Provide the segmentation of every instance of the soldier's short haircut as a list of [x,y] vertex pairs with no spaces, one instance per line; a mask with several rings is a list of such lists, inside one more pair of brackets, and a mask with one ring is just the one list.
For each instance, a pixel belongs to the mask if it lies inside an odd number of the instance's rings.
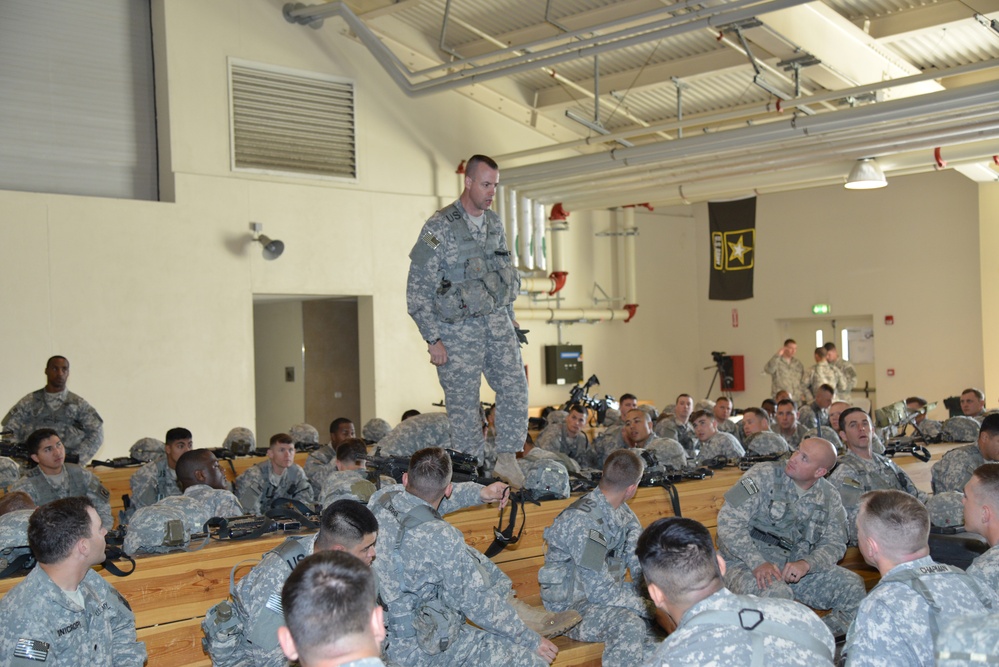
[[876,540],[881,547],[893,555],[902,555],[911,554],[927,547],[930,524],[929,510],[916,498],[906,492],[891,489],[865,492],[861,497],[857,521],[858,525],[863,525],[865,533]]
[[329,432],[331,434],[336,433],[341,425],[346,424],[351,424],[353,423],[350,419],[343,417],[335,419],[330,423]]
[[359,463],[367,458],[367,448],[366,443],[362,440],[357,438],[353,438],[345,441],[336,447],[336,459],[342,462]]
[[295,445],[294,440],[290,434],[284,433],[279,433],[272,436],[269,441],[269,447],[273,447],[277,444],[290,444]]
[[689,394],[685,393],[680,393],[676,398],[675,403],[677,403],[683,398],[689,398],[693,400],[691,396]]
[[23,491],[12,491],[0,497],[0,517],[11,512],[21,510],[34,509],[36,506],[30,495]]
[[640,413],[644,421],[648,423],[652,423],[652,416],[647,412],[639,408],[635,408],[628,411],[628,413],[621,416],[626,420],[633,413]]
[[980,433],[985,433],[993,437],[999,435],[999,413],[993,413],[984,417],[980,429]]
[[410,409],[403,412],[400,421],[404,421],[411,417],[413,417],[421,414],[421,412],[415,409]]
[[315,551],[330,549],[337,545],[348,549],[352,548],[361,542],[365,536],[378,531],[378,522],[373,513],[363,504],[357,501],[349,499],[342,499],[336,501],[325,508],[322,513],[319,532],[315,544]]
[[752,414],[760,419],[769,421],[769,415],[764,409],[757,407],[749,407],[743,410],[743,416],[748,414]]
[[641,564],[643,574],[647,582],[655,585],[672,601],[683,601],[689,592],[708,589],[713,582],[720,588],[722,577],[710,533],[702,524],[692,519],[677,517],[667,517],[656,520],[644,530],[637,541],[636,554]]
[[837,350],[837,348],[836,344],[830,341],[824,344],[823,347],[827,352],[829,351],[833,351]]
[[795,340],[790,338],[789,338],[784,341],[784,346],[786,346],[790,344],[797,344]]
[[206,471],[211,466],[214,455],[212,451],[208,449],[202,448],[190,450],[181,455],[176,464],[175,471],[177,476],[178,484],[182,488],[198,483],[194,474],[199,470]]
[[820,384],[819,390],[828,392],[830,394],[835,394],[835,388],[827,383]]
[[451,482],[452,472],[452,466],[450,457],[441,447],[431,447],[419,450],[411,456],[408,471],[408,483],[406,488],[415,495],[429,502],[440,497]]
[[719,396],[715,401],[716,404],[721,401],[725,401],[730,403],[731,405],[732,401],[729,397],[725,396]]
[[793,410],[797,410],[797,405],[794,400],[787,398],[781,400],[777,403],[777,407],[785,405],[791,405]]
[[604,463],[600,486],[602,488],[614,491],[620,491],[638,483],[641,479],[644,471],[644,461],[637,453],[628,449],[616,449],[608,456]]
[[59,437],[59,435],[54,429],[48,428],[42,428],[34,431],[29,435],[24,444],[27,454],[32,455],[36,455],[41,446],[42,442],[53,437]]
[[776,402],[771,398],[765,398],[761,403],[761,408],[765,408],[765,406],[770,405],[774,406],[776,409]]
[[696,422],[697,420],[706,417],[710,419],[708,420],[717,421],[712,411],[704,410],[696,410],[690,415],[689,422],[692,424]]
[[855,406],[846,409],[840,413],[839,420],[839,431],[845,431],[845,427],[846,419],[850,414],[854,413],[859,412],[867,416],[870,422],[870,418],[866,411],[865,411],[860,407]]
[[929,403],[925,398],[918,396],[912,396],[905,399],[905,404],[913,403],[917,403],[920,407],[924,407]]
[[821,359],[827,359],[827,351],[825,347],[820,347],[815,348],[814,354]]
[[93,503],[85,496],[59,499],[48,503],[36,509],[29,518],[28,531],[28,544],[38,563],[47,564],[57,563],[67,558],[78,541],[91,536],[91,520],[86,508],[94,508]]
[[178,440],[187,439],[192,439],[193,437],[191,431],[182,427],[175,427],[167,430],[164,442],[165,444],[169,444]]
[[992,507],[999,510],[999,464],[995,463],[986,463],[976,468],[973,473],[973,477],[978,479],[981,490]]
[[479,164],[486,164],[490,169],[498,170],[499,168],[498,164],[491,158],[487,156],[479,154],[475,154],[466,161],[465,172],[466,176],[470,178],[475,178],[476,171]]
[[632,400],[636,400],[637,402],[637,396],[633,394],[629,393],[626,393],[621,395],[619,399],[619,403],[629,399]]
[[577,403],[574,403],[569,406],[569,412],[575,412],[581,414],[585,417],[588,411],[581,405]]
[[329,648],[355,637],[362,637],[369,633],[371,615],[376,603],[377,587],[374,575],[368,566],[351,554],[340,551],[322,551],[302,560],[284,583],[281,594],[285,623],[291,634],[302,662],[307,664],[321,658],[329,652]]
[[985,396],[984,392],[979,389],[975,388],[967,388],[961,392],[962,397],[965,394],[971,393],[975,395],[978,400],[984,400]]
[[47,359],[46,366],[47,370],[55,360],[61,360],[59,359],[66,361],[68,365],[69,363],[68,359],[64,356],[60,355],[54,355]]

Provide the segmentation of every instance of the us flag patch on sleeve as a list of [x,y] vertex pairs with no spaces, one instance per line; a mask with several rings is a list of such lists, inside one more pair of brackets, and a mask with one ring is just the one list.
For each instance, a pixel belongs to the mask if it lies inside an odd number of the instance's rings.
[[14,657],[41,662],[47,661],[50,645],[43,641],[24,638],[19,638],[15,646],[14,653]]
[[436,250],[441,243],[432,233],[428,231],[421,238],[422,241],[432,249]]

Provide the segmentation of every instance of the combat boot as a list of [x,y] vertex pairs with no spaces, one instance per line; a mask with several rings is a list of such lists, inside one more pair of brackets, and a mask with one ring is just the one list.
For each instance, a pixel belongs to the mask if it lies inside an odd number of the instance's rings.
[[514,597],[510,597],[509,602],[523,622],[531,629],[546,638],[552,638],[563,634],[582,621],[582,617],[576,610],[569,610],[562,612],[549,612],[542,607],[536,607],[529,605]]
[[516,459],[516,455],[512,452],[506,452],[497,454],[497,459],[493,471],[495,476],[501,479],[517,489],[523,488],[525,481],[524,475]]

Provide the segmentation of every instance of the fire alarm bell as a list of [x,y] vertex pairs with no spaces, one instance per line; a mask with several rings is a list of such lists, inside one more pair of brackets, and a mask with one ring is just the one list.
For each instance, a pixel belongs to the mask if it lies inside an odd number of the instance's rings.
[[885,318],[885,325],[893,325],[894,323],[894,319],[892,315],[886,315]]

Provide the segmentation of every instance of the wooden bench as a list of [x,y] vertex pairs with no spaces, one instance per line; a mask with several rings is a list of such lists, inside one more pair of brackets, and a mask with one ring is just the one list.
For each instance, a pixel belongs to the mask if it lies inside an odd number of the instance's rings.
[[[101,574],[121,592],[135,611],[139,638],[146,642],[150,665],[168,667],[176,665],[210,665],[210,661],[202,651],[200,624],[208,607],[228,596],[230,571],[235,564],[246,559],[256,560],[283,540],[285,536],[271,536],[257,540],[241,542],[211,543],[200,551],[148,556],[138,558],[136,572],[127,578],[117,578],[101,570]],[[541,604],[536,572],[544,562],[543,531],[574,499],[526,505],[527,525],[518,544],[510,545],[492,560],[510,577],[518,597],[531,604]],[[738,469],[728,468],[705,480],[683,482],[677,485],[683,514],[704,523],[714,536],[717,526],[717,513],[723,503],[723,495],[742,474]],[[480,506],[449,514],[446,519],[462,531],[468,543],[483,552],[491,544],[499,516],[496,506]],[[662,488],[645,488],[629,503],[644,527],[663,516],[671,516],[673,510]],[[554,640],[561,649],[555,665],[599,665],[603,646],[561,638]],[[841,565],[861,574],[869,590],[878,582],[878,572],[865,564],[857,549],[848,549]],[[929,465],[906,455],[897,459],[921,488],[929,489]],[[0,580],[0,596],[17,584],[17,579]],[[930,448],[936,461],[951,445],[936,445]],[[260,459],[236,459],[238,471]],[[237,579],[250,569],[248,564],[237,571]],[[126,490],[128,475],[123,475]],[[124,470],[112,470],[120,475]]]

